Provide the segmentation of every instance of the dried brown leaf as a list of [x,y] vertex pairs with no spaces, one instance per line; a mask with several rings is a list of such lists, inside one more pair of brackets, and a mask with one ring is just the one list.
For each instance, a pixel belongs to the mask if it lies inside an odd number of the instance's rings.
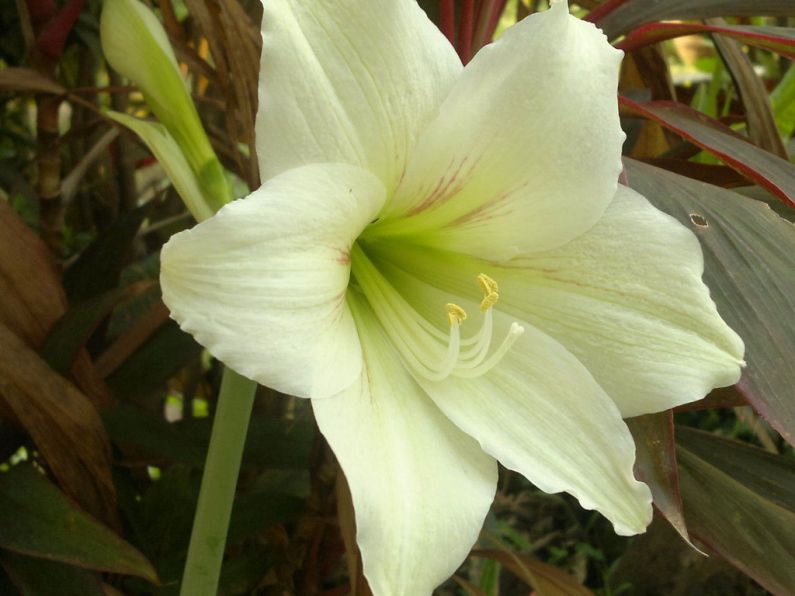
[[[40,349],[55,322],[63,316],[67,309],[67,302],[56,267],[47,248],[40,238],[26,226],[7,203],[0,201],[0,323],[4,324],[36,351]],[[81,349],[72,368],[72,377],[97,408],[107,407],[111,401],[109,392],[97,374],[87,352]]]
[[66,93],[66,89],[55,81],[43,75],[34,69],[19,67],[8,67],[0,70],[0,90],[42,93],[47,93],[57,95],[62,95]]
[[683,539],[692,545],[684,518],[676,459],[672,410],[668,411],[631,418],[626,420],[636,445],[635,477],[649,486],[655,505]]
[[110,458],[110,444],[98,413],[88,398],[70,382],[55,372],[18,336],[4,324],[0,324],[0,387],[0,398],[30,435],[62,488],[89,512],[112,526],[117,526],[115,492],[111,477]]
[[147,312],[142,315],[135,325],[116,339],[96,360],[96,369],[101,378],[106,378],[116,370],[128,358],[139,348],[164,324],[169,320],[169,311],[159,299]]
[[66,300],[58,278],[58,274],[49,252],[39,237],[26,226],[7,203],[0,201],[0,320],[33,347],[40,347],[52,325],[66,310]]
[[[187,0],[186,4],[200,31],[207,40],[217,75],[216,81],[225,103],[226,138],[241,174],[253,189],[259,183],[254,142],[254,122],[256,113],[259,63],[261,42],[259,29],[236,0],[216,0],[210,3],[199,0]],[[244,164],[244,156],[236,149],[239,142],[251,147],[251,155]]]
[[501,549],[474,550],[472,555],[496,560],[530,586],[535,589],[537,596],[593,596],[592,592],[573,577],[561,569],[542,562],[526,554]]

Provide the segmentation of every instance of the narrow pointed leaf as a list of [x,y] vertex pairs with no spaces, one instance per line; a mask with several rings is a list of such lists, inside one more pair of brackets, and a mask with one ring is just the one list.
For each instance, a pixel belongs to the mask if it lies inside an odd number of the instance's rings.
[[579,583],[577,579],[557,567],[542,562],[526,554],[497,549],[475,550],[472,555],[484,557],[497,561],[534,589],[537,596],[592,596],[592,592],[587,588]]
[[107,230],[98,235],[64,274],[63,284],[70,302],[74,303],[92,298],[116,288],[126,258],[130,251],[132,243],[141,225],[149,211],[149,206],[141,206],[118,217]]
[[69,308],[62,318],[58,320],[46,338],[41,350],[43,359],[56,371],[64,375],[68,374],[80,350],[86,343],[102,321],[107,317],[122,295],[123,290],[112,290],[103,294],[81,302]]
[[176,323],[170,321],[163,325],[131,356],[107,379],[108,384],[118,396],[125,398],[147,395],[161,387],[170,377],[200,354],[201,348],[190,335],[180,330]]
[[624,111],[653,120],[701,148],[711,153],[748,178],[768,190],[789,205],[795,207],[795,165],[758,147],[719,122],[682,104],[671,102],[652,102],[641,104],[619,95],[619,103]]
[[795,347],[795,271],[792,266],[792,256],[795,252],[795,230],[792,224],[776,214],[765,204],[723,189],[631,160],[625,160],[629,184],[659,208],[675,217],[694,231],[701,242],[705,257],[705,280],[723,318],[745,340],[747,366],[739,385],[751,405],[791,444],[795,444],[795,402],[792,398],[792,389],[795,385],[795,363],[792,359]]
[[677,431],[678,446],[677,453],[685,512],[690,533],[775,594],[789,594],[795,584],[795,463],[789,458],[692,429],[679,427]]
[[30,436],[53,474],[65,491],[88,511],[111,524],[117,524],[116,497],[111,475],[110,446],[97,411],[86,395],[65,378],[54,371],[14,333],[0,322],[0,397],[5,411],[9,411]]
[[696,2],[689,0],[658,0],[651,2],[647,0],[608,0],[598,10],[592,18],[611,40],[643,24],[664,20],[681,20],[734,16],[788,16],[795,15],[795,0],[756,0],[752,2],[745,0],[703,0]]
[[676,463],[672,411],[664,412],[631,418],[626,421],[632,433],[637,448],[635,470],[636,477],[650,487],[655,505],[685,541],[690,541],[683,513],[679,481]]
[[26,465],[18,465],[0,476],[0,547],[18,553],[66,563],[84,568],[138,576],[153,582],[157,581],[157,575],[151,564],[143,555],[113,532],[80,510],[40,473]]
[[111,118],[130,129],[139,136],[153,154],[163,168],[180,197],[196,220],[201,221],[211,216],[217,208],[221,206],[226,197],[219,199],[206,193],[199,175],[192,169],[185,154],[176,140],[165,126],[157,122],[144,120],[127,115],[114,112],[108,112]]
[[3,552],[0,556],[0,563],[10,577],[22,596],[105,596],[100,580],[98,575],[77,567],[54,561],[31,557],[10,552]]
[[[713,35],[712,39],[717,50],[730,75],[743,106],[749,139],[756,145],[788,161],[787,151],[777,128],[767,88],[757,73],[741,42],[721,35]],[[707,20],[708,25],[721,27],[727,22],[720,17]]]
[[642,26],[632,32],[616,46],[625,51],[631,51],[652,44],[678,37],[703,33],[716,33],[729,36],[746,44],[768,50],[789,58],[795,58],[795,28],[785,27],[752,26],[742,25],[711,25],[700,23],[680,23],[658,22]]
[[[195,467],[201,467],[204,463],[209,442],[212,421],[208,418],[187,418],[175,423],[170,423],[143,410],[129,406],[119,406],[103,413],[103,422],[112,441],[116,444],[134,448],[143,457],[149,457],[152,463],[168,462],[183,463]],[[314,436],[313,426],[305,423],[284,421],[263,416],[254,416],[251,420],[244,453],[244,464],[279,469],[298,469],[308,467]]]
[[5,91],[13,91],[47,93],[57,95],[66,94],[67,90],[55,81],[45,76],[34,69],[21,67],[4,67],[0,73],[0,90]]

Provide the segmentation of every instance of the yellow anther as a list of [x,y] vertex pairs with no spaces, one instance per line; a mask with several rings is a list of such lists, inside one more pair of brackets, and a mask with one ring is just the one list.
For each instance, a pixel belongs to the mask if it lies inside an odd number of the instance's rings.
[[498,302],[499,297],[498,293],[494,292],[484,297],[480,304],[480,308],[481,312],[486,312]]
[[480,304],[480,309],[482,313],[487,311],[496,304],[499,298],[498,285],[496,281],[482,272],[477,278],[480,286],[485,296],[484,297]]
[[489,296],[491,294],[498,294],[499,290],[497,282],[486,274],[481,273],[477,277],[480,286],[485,296]]
[[458,325],[462,322],[467,318],[467,314],[463,308],[457,305],[452,303],[446,304],[446,309],[450,326]]

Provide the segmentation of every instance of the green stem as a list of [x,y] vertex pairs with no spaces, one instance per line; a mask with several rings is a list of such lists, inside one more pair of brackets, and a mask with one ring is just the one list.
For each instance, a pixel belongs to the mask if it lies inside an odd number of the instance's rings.
[[231,513],[247,430],[257,384],[226,367],[224,371],[194,522],[180,594],[182,596],[216,596]]

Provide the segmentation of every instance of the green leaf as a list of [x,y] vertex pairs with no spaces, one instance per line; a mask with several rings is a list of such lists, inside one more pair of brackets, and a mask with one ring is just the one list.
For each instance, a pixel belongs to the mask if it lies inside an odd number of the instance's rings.
[[765,204],[723,189],[631,160],[625,160],[630,186],[645,196],[657,207],[673,216],[696,233],[703,247],[705,259],[704,278],[723,318],[745,341],[747,366],[739,385],[750,404],[791,444],[795,444],[795,402],[792,398],[792,389],[795,385],[795,316],[795,269],[792,265],[792,256],[795,252],[795,229],[791,223],[778,216]]
[[[713,34],[712,37],[715,48],[726,66],[742,103],[747,127],[748,138],[756,145],[786,160],[790,159],[776,125],[768,92],[766,85],[756,72],[754,65],[746,53],[741,42],[726,36]],[[717,18],[708,20],[709,25],[720,28],[726,24],[725,19]],[[789,41],[795,47],[795,34]]]
[[[209,442],[212,420],[207,418],[189,418],[171,424],[159,416],[131,406],[120,406],[104,413],[103,418],[108,434],[114,443],[135,447],[156,459],[183,463],[198,467],[203,466]],[[268,468],[289,469],[307,468],[314,437],[314,426],[307,423],[294,422],[262,416],[253,416],[250,422],[243,459],[244,465],[254,465]]]
[[58,562],[44,559],[30,557],[6,551],[0,554],[0,563],[6,571],[22,596],[105,596],[98,574],[94,573]]
[[677,430],[677,454],[685,512],[691,534],[774,593],[791,593],[795,581],[795,461],[733,441],[680,426]]
[[148,395],[161,388],[172,375],[188,364],[200,354],[201,348],[190,335],[184,332],[173,322],[168,322],[157,330],[150,339],[119,367],[107,380],[109,386],[118,396],[128,399]]
[[158,460],[183,463],[200,468],[203,464],[209,442],[209,424],[202,423],[207,429],[197,430],[193,424],[183,422],[169,423],[159,415],[131,406],[123,405],[104,412],[102,418],[111,441],[117,444],[135,448]]
[[[168,137],[196,176],[200,176],[208,163],[217,163],[217,158],[208,139],[186,85],[182,79],[176,59],[165,30],[151,9],[139,0],[106,0],[103,4],[100,26],[102,46],[106,57],[115,70],[135,82],[141,90],[147,103],[167,132]],[[223,176],[213,182],[220,194],[210,197],[216,210],[231,198],[227,181]],[[149,140],[142,135],[143,139],[157,155]],[[141,130],[127,123],[136,133],[141,134]],[[166,138],[160,133],[156,134],[161,138]],[[147,123],[137,120],[143,126]]]
[[771,93],[770,97],[775,118],[781,133],[784,138],[789,138],[795,131],[795,69],[790,68],[786,72],[782,79]]
[[[200,178],[200,174],[193,171],[181,148],[166,128],[160,123],[142,120],[131,116],[110,111],[109,116],[116,121],[135,132],[147,146],[160,164],[182,200],[198,222],[211,217],[214,212],[211,205],[218,205],[213,197],[218,196],[218,191],[212,194],[204,191],[207,187]],[[216,180],[223,176],[223,172],[214,175],[204,176],[211,180]],[[218,161],[210,161],[207,167],[212,169]]]
[[102,232],[83,252],[71,267],[64,273],[63,284],[70,302],[77,303],[98,296],[116,288],[118,284],[120,274],[131,245],[140,227],[148,212],[148,206],[143,206],[122,215],[107,229]]
[[189,541],[199,491],[200,477],[196,470],[184,465],[174,465],[163,471],[159,479],[152,482],[137,504],[136,520],[139,531],[146,543],[146,551],[158,565],[164,581],[172,579],[167,568],[161,568],[163,561],[173,555],[178,557],[178,565],[173,566],[177,573],[173,578],[177,578],[182,568]]
[[65,376],[69,374],[79,350],[85,345],[98,326],[110,313],[122,294],[123,290],[113,290],[89,299],[70,307],[51,329],[41,349],[41,355],[51,368]]
[[18,553],[66,563],[84,568],[138,576],[157,583],[157,575],[151,564],[141,553],[110,530],[80,510],[41,474],[28,465],[19,465],[4,473],[0,473],[0,547]]
[[277,493],[267,493],[263,492],[239,496],[235,502],[230,523],[228,537],[228,544],[234,544],[277,524],[293,521],[299,518],[306,509],[306,500],[294,496]]

